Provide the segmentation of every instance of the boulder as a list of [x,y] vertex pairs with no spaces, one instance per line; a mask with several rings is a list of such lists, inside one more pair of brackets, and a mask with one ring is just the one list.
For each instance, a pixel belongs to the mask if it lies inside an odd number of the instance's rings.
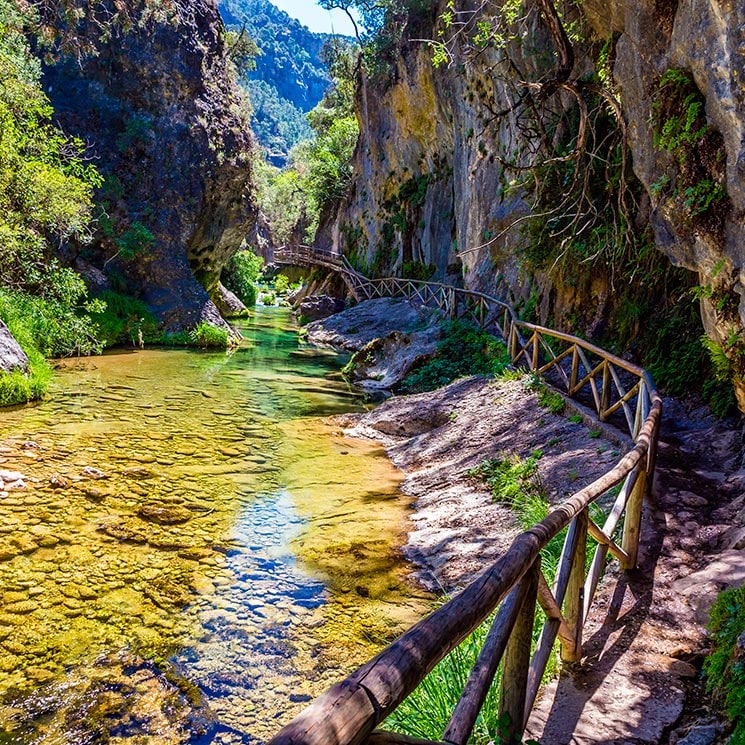
[[226,318],[237,318],[247,316],[249,312],[245,304],[231,291],[219,283],[217,292],[214,296],[215,303],[222,316]]
[[353,382],[361,388],[370,390],[381,389],[385,390],[394,388],[401,383],[411,370],[419,363],[432,357],[436,352],[441,334],[439,328],[433,327],[421,332],[403,333],[396,331],[382,338],[374,340],[353,355],[349,368],[349,376]]
[[[43,82],[62,130],[87,142],[89,156],[107,180],[97,201],[105,202],[114,236],[99,233],[85,250],[89,278],[96,268],[123,281],[126,291],[149,304],[167,331],[189,330],[202,321],[227,327],[210,296],[216,296],[221,270],[254,227],[258,213],[251,164],[254,142],[250,132],[244,96],[234,82],[226,52],[224,28],[214,0],[170,4],[156,13],[149,3],[135,4],[105,0],[84,11],[74,34],[80,45],[92,53],[66,56],[43,68]],[[130,18],[113,23],[105,36],[100,33],[99,19],[125,18],[128,12]]]
[[439,324],[442,319],[440,312],[427,308],[415,306],[405,299],[381,298],[366,301],[326,319],[311,323],[307,327],[309,343],[323,346],[329,346],[346,351],[355,352],[360,350],[375,339],[384,338],[396,331],[406,334]]
[[26,372],[28,368],[29,360],[25,353],[8,329],[4,322],[0,320],[0,371],[5,372],[19,371]]
[[345,303],[342,299],[333,297],[326,295],[316,295],[306,297],[301,301],[298,307],[298,313],[301,319],[309,321],[315,321],[324,319],[341,312],[345,309]]

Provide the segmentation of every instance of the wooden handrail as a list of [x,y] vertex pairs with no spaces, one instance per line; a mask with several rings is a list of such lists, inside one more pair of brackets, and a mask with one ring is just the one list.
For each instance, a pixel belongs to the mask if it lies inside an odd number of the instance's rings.
[[[567,395],[573,398],[589,388],[598,419],[602,421],[622,409],[633,446],[609,471],[553,509],[546,518],[515,538],[510,548],[463,591],[407,631],[384,650],[324,694],[281,730],[268,745],[359,745],[363,743],[423,742],[374,730],[416,688],[433,667],[480,625],[511,592],[512,602],[497,617],[505,619],[489,633],[489,649],[481,654],[444,738],[446,742],[460,745],[468,739],[487,684],[502,659],[511,688],[502,691],[500,713],[509,714],[509,740],[519,741],[553,645],[558,635],[564,660],[577,660],[581,654],[582,630],[609,550],[627,570],[636,565],[642,502],[651,485],[662,404],[650,375],[643,369],[575,336],[518,320],[511,306],[491,296],[436,283],[397,278],[367,279],[342,259],[341,271],[358,299],[400,295],[439,308],[453,317],[470,317],[486,328],[494,327],[505,340],[513,361],[543,375],[555,372]],[[540,551],[567,526],[572,526],[564,544],[556,586],[552,592],[539,572]],[[587,509],[620,484],[620,491],[602,528],[588,518]],[[545,608],[548,616],[531,662],[527,646],[537,602]],[[586,577],[585,558],[588,538],[598,543]],[[621,545],[612,537],[625,514]],[[631,378],[631,385],[622,381],[619,370]],[[566,347],[557,353],[552,350],[557,343]],[[630,407],[636,397],[636,411]]]

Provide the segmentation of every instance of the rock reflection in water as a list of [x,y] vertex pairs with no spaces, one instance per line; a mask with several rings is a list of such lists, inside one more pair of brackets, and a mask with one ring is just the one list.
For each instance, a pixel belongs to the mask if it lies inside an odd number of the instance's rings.
[[261,742],[329,683],[384,642],[423,609],[404,602],[403,567],[395,550],[405,532],[406,503],[397,493],[398,475],[372,444],[343,441],[315,417],[352,410],[360,403],[334,376],[339,360],[327,353],[292,355],[298,344],[281,311],[269,310],[245,331],[250,340],[234,355],[152,350],[115,354],[64,366],[51,399],[41,405],[3,414],[6,435],[0,448],[0,470],[23,475],[0,494],[0,743],[137,742],[176,743],[200,736],[204,742]]

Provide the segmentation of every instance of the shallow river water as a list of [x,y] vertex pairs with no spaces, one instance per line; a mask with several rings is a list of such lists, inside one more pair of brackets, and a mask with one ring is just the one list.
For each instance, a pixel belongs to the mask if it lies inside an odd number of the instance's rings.
[[0,743],[179,743],[201,734],[201,743],[256,743],[264,741],[317,694],[371,654],[422,613],[429,601],[407,583],[407,568],[398,551],[405,538],[408,503],[398,490],[400,477],[376,444],[343,438],[325,416],[362,409],[363,403],[337,375],[341,361],[336,354],[301,346],[285,310],[261,309],[242,329],[247,341],[232,354],[174,350],[125,351],[63,365],[47,402],[1,414],[0,469],[24,475],[24,481],[0,493]]

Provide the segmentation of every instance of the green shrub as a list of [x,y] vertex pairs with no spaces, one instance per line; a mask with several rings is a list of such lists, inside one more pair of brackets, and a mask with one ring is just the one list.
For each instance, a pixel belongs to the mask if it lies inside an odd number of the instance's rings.
[[7,373],[0,373],[0,406],[6,406],[25,403],[42,398],[47,389],[52,373],[50,368],[43,361],[31,364],[28,374],[18,371]]
[[[101,344],[95,334],[95,328],[89,316],[84,313],[86,307],[97,307],[87,304],[80,307],[71,307],[71,303],[56,297],[40,297],[21,292],[3,289],[0,293],[0,318],[5,321],[12,333],[27,354],[31,351],[36,351],[45,357],[62,357],[76,355],[84,355],[101,352]],[[82,288],[82,280],[71,272],[69,273],[78,279]]]
[[145,303],[134,298],[111,291],[106,291],[99,294],[97,299],[101,300],[103,307],[91,313],[91,317],[95,324],[98,336],[105,347],[131,343],[135,346],[139,344],[141,333],[143,343],[158,343],[162,341],[162,337],[156,317]]
[[257,283],[263,267],[264,261],[251,251],[244,250],[236,253],[224,268],[221,277],[222,284],[231,291],[248,307],[253,307],[256,303],[258,291]]
[[275,291],[279,295],[283,295],[290,291],[290,283],[289,279],[286,275],[282,274],[278,274],[274,279],[273,283]]
[[505,345],[482,330],[462,321],[448,321],[443,326],[444,335],[438,346],[435,356],[408,375],[402,383],[401,387],[404,392],[416,392],[433,390],[448,384],[458,378],[470,375],[494,375],[505,369],[510,363]]
[[722,592],[711,610],[709,629],[711,637],[711,651],[704,664],[704,671],[707,681],[707,689],[713,696],[716,703],[735,726],[729,741],[730,745],[745,745],[745,653],[738,645],[738,640],[745,632],[745,586]]
[[229,345],[229,335],[227,329],[221,328],[213,325],[203,320],[190,332],[189,337],[192,344],[201,348],[207,348],[226,349]]
[[563,413],[566,406],[566,402],[563,396],[559,393],[551,389],[545,384],[537,373],[531,373],[526,377],[525,386],[529,389],[537,394],[539,405],[548,409],[552,413],[558,415]]

